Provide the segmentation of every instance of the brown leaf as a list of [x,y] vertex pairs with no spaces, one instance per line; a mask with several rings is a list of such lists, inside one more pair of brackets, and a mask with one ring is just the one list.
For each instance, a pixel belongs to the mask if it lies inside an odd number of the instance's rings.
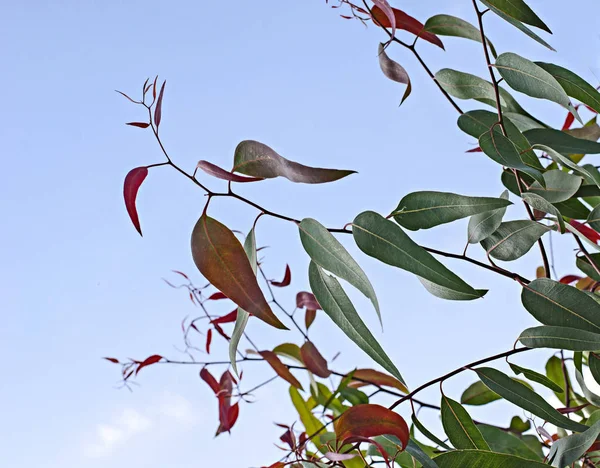
[[[437,35],[423,30],[424,25],[413,17],[398,9],[392,8],[395,20],[395,28],[405,30],[443,49],[444,49],[443,43]],[[372,10],[372,15],[374,22],[382,27],[391,28],[392,26],[387,14],[386,14],[376,5]]]
[[305,313],[305,326],[307,330],[308,330],[314,321],[316,317],[316,310],[312,309],[307,309]]
[[309,371],[321,378],[326,378],[330,376],[331,372],[328,368],[327,362],[320,353],[316,347],[311,341],[306,341],[301,348],[301,353],[302,359]]
[[286,265],[286,268],[283,280],[278,282],[279,281],[270,280],[270,284],[273,286],[280,287],[285,287],[290,285],[291,281],[291,271],[289,265]]
[[296,307],[301,309],[305,307],[308,309],[318,310],[322,310],[322,309],[315,297],[312,293],[304,291],[297,293],[296,298]]
[[217,178],[234,182],[238,182],[242,183],[247,182],[253,182],[265,180],[262,178],[241,176],[227,171],[216,165],[204,160],[198,161],[197,167],[205,172],[210,175]]
[[371,384],[395,388],[405,393],[409,393],[405,385],[394,377],[379,371],[372,369],[358,369],[353,372],[353,379],[348,386],[355,388],[359,388]]
[[142,233],[136,205],[136,200],[137,194],[141,185],[147,176],[148,174],[148,167],[139,167],[131,170],[125,178],[123,191],[126,209],[134,226],[141,236]]
[[106,357],[102,358],[110,362],[115,364],[119,364],[120,363],[118,359],[110,357]]
[[287,366],[284,365],[274,352],[270,351],[260,351],[259,354],[270,364],[273,369],[279,376],[298,389],[302,390],[303,388],[299,381],[291,373]]

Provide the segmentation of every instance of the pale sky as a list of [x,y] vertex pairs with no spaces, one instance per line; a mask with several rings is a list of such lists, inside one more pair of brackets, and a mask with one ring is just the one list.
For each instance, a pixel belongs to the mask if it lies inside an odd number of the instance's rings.
[[[0,402],[0,449],[2,464],[16,468],[179,467],[215,466],[233,468],[267,465],[280,458],[274,444],[281,432],[272,422],[292,423],[295,419],[285,383],[272,384],[256,393],[257,403],[243,405],[233,433],[213,439],[218,417],[215,397],[198,376],[198,369],[156,366],[141,373],[133,393],[118,389],[118,368],[101,360],[102,356],[142,358],[157,353],[179,358],[180,322],[186,315],[199,313],[180,291],[171,290],[161,281],[173,269],[183,270],[202,282],[190,256],[189,235],[203,207],[202,193],[170,169],[152,170],[137,199],[144,239],[135,232],[122,205],[122,180],[131,167],[163,161],[150,133],[123,124],[143,117],[140,110],[115,93],[115,89],[135,93],[147,77],[157,74],[168,80],[161,124],[164,141],[177,163],[191,171],[200,158],[230,168],[236,143],[246,138],[262,141],[287,157],[306,164],[358,170],[358,174],[328,185],[307,186],[276,179],[237,189],[272,210],[296,217],[313,217],[328,225],[343,225],[366,208],[387,214],[410,191],[433,189],[470,195],[497,196],[502,192],[498,166],[480,154],[464,154],[475,142],[456,128],[456,115],[408,51],[392,47],[387,53],[406,67],[413,81],[413,95],[398,109],[404,88],[381,75],[376,54],[382,32],[341,18],[321,0],[199,2],[117,1],[5,2],[0,17],[0,39],[3,44],[0,127],[4,157],[0,201],[5,220],[1,233],[3,266],[0,275],[4,293]],[[447,302],[429,295],[415,277],[362,256],[349,237],[342,240],[369,275],[381,302],[385,331],[382,335],[368,301],[347,287],[357,307],[411,387],[481,357],[508,350],[521,330],[535,322],[520,306],[518,285],[465,264],[445,262],[473,286],[491,290],[484,299],[472,302]],[[492,15],[486,15],[487,32],[498,49],[570,67],[596,86],[600,77],[599,30],[600,4],[595,0],[569,2],[530,0],[530,4],[555,32],[549,39],[559,53],[551,53]],[[258,244],[267,246],[265,268],[270,276],[280,277],[287,262],[292,267],[293,285],[280,293],[281,301],[292,307],[295,292],[308,289],[306,257],[293,224],[263,218],[257,233]],[[479,43],[445,37],[446,53],[425,42],[418,49],[434,71],[447,67],[487,76]],[[310,336],[328,359],[342,352],[332,367],[342,372],[371,362],[321,313]],[[423,21],[435,13],[454,13],[474,23],[470,0],[391,2]],[[412,235],[419,243],[460,253],[466,238],[466,220]],[[256,211],[223,198],[211,205],[211,214],[234,229],[248,231]],[[255,320],[248,330],[266,350],[281,342],[299,340],[297,333],[274,332]],[[573,273],[571,239],[555,239],[558,274]],[[544,120],[560,126],[565,113],[555,105],[523,98],[526,109],[542,111]],[[508,424],[507,411],[520,412],[501,403],[472,411],[473,417]],[[254,363],[245,367],[246,388],[273,375],[267,366]],[[536,249],[510,267],[531,278],[540,261]],[[446,393],[456,398],[475,377],[467,374],[445,384]],[[519,363],[541,365],[548,352],[516,359]],[[228,358],[224,343],[216,342],[212,356],[216,360]],[[506,216],[522,220],[524,211],[517,205]],[[421,397],[434,403],[440,398],[436,388]],[[207,176],[202,180],[215,189],[225,185]],[[423,419],[435,429],[438,416],[429,413]],[[484,258],[476,245],[472,254]]]

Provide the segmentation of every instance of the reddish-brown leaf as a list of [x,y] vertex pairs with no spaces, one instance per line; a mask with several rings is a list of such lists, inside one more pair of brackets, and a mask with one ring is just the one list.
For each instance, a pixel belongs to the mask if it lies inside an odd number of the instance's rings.
[[150,124],[149,123],[141,122],[129,122],[125,124],[127,125],[141,128],[145,128],[149,127]]
[[349,384],[350,387],[357,388],[362,387],[370,384],[395,388],[405,393],[409,393],[405,385],[394,377],[379,371],[372,369],[358,369],[353,372],[353,379]]
[[382,406],[375,404],[361,404],[350,408],[344,412],[334,424],[337,442],[339,447],[354,440],[365,438],[369,438],[382,435],[394,435],[400,440],[405,450],[409,440],[409,429],[403,418],[398,414]]
[[562,131],[570,129],[571,125],[573,124],[575,119],[574,114],[573,114],[570,112],[569,112],[566,117],[565,121],[562,127]]
[[392,37],[395,37],[397,25],[397,22],[394,10],[389,4],[387,0],[372,0],[375,6],[372,10],[372,15],[375,21],[375,16],[379,16],[382,21],[376,21],[383,25],[383,21],[390,26],[385,26],[391,28]]
[[[230,430],[231,426],[230,422],[231,420],[231,397],[233,389],[233,382],[232,377],[229,371],[225,371],[222,375],[219,382],[220,389],[217,395],[218,396],[219,412],[219,418],[220,424],[216,434],[217,435],[223,432]],[[237,420],[237,415],[235,417]]]
[[124,182],[124,187],[123,191],[126,209],[134,226],[141,236],[142,233],[136,206],[136,199],[139,188],[147,176],[148,174],[148,167],[138,167],[131,170],[127,175]]
[[180,275],[189,281],[190,279],[186,274],[180,271],[176,270],[171,270],[175,273]]
[[286,265],[286,269],[285,272],[284,277],[282,281],[278,281],[270,280],[270,282],[272,286],[281,287],[285,287],[290,285],[291,281],[291,271],[289,265]]
[[[405,30],[443,49],[444,49],[443,43],[437,35],[423,30],[423,24],[413,17],[398,9],[392,8],[395,20],[395,28]],[[392,24],[386,14],[376,5],[372,10],[372,15],[374,22],[382,27],[391,28]]]
[[559,280],[560,283],[566,284],[570,284],[577,281],[581,280],[582,278],[581,276],[573,275],[566,275]]
[[162,106],[164,91],[166,83],[166,79],[162,85],[159,94],[154,113],[154,121],[157,128],[159,127],[162,117]]
[[135,372],[136,376],[139,373],[142,368],[149,366],[158,362],[162,359],[162,356],[158,355],[153,355],[151,356],[150,356],[140,363],[139,364]]
[[212,341],[212,329],[208,329],[206,340],[206,350],[207,354],[210,354],[210,348]]
[[592,242],[597,243],[600,241],[600,233],[589,227],[577,221],[572,219],[569,223]]
[[224,225],[203,213],[194,227],[191,238],[192,254],[195,264],[208,281],[244,310],[273,326],[282,329],[287,329],[273,313],[266,300],[258,284],[256,277],[245,252],[241,244],[234,234]]
[[200,375],[201,379],[205,381],[213,391],[216,395],[220,394],[219,393],[221,388],[219,384],[212,374],[210,373],[206,367],[205,367],[200,371]]
[[307,330],[308,330],[314,321],[316,317],[316,310],[312,309],[307,309],[305,313],[305,325]]
[[118,359],[110,357],[106,357],[102,358],[110,362],[115,364],[119,364],[120,363]]
[[474,153],[483,152],[483,151],[480,147],[476,147],[466,151],[466,153]]
[[290,371],[286,365],[284,365],[275,353],[271,351],[262,351],[258,353],[271,365],[271,366],[276,373],[282,378],[295,387],[302,390],[303,388],[299,381],[294,376]]
[[280,440],[285,443],[289,445],[290,449],[294,450],[296,446],[296,438],[294,433],[292,429],[288,427],[286,431],[280,436]]
[[215,324],[231,323],[236,321],[237,317],[237,309],[236,309],[231,312],[225,315],[212,320],[211,321],[210,323]]
[[221,326],[217,323],[213,323],[215,329],[224,339],[228,341],[231,339],[230,336],[225,333]]
[[120,94],[126,98],[130,101],[136,104],[140,104],[140,102],[138,101],[136,101],[126,94],[120,91],[116,90],[115,91]]
[[221,292],[214,292],[210,297],[209,295],[208,300],[215,300],[228,299],[228,297],[224,294]]
[[322,309],[315,297],[312,293],[304,291],[297,293],[296,298],[296,304],[297,308],[304,308],[316,310],[322,310]]
[[229,172],[214,164],[204,160],[198,161],[197,167],[212,176],[221,179],[240,183],[261,181],[265,179],[262,178],[252,177],[243,176]]
[[330,376],[331,372],[328,368],[327,362],[315,346],[311,341],[306,341],[301,348],[301,353],[302,359],[308,370],[319,377],[326,378]]

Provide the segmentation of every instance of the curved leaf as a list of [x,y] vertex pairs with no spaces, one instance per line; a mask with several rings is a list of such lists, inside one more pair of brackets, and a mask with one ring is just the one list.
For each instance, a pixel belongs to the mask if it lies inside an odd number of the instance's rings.
[[284,343],[277,346],[273,349],[273,352],[280,356],[282,356],[296,361],[302,365],[304,364],[301,354],[300,348],[298,345],[291,343]]
[[600,205],[598,205],[591,211],[587,219],[587,223],[596,231],[600,232]]
[[384,373],[371,369],[357,369],[351,372],[352,379],[348,385],[349,387],[358,388],[371,384],[378,386],[385,386],[395,388],[404,393],[408,393],[408,390],[406,386],[396,378]]
[[516,375],[523,374],[528,380],[533,381],[545,386],[551,390],[555,392],[562,393],[563,389],[558,385],[544,375],[534,371],[517,365],[509,362],[510,367]]
[[540,237],[551,229],[550,228],[534,221],[526,220],[516,220],[502,223],[496,232],[481,242],[481,244],[488,254],[497,259],[505,261],[512,261],[526,254]]
[[537,182],[530,186],[529,191],[540,196],[551,203],[556,203],[565,201],[571,198],[579,189],[583,181],[581,177],[566,173],[560,170],[550,170],[543,174],[545,184],[545,188]]
[[600,274],[596,271],[596,267],[597,268],[600,269],[600,253],[594,253],[590,254],[591,260],[595,264],[593,266],[586,256],[577,257],[576,262],[576,266],[583,272],[588,276],[596,281],[600,281]]
[[564,437],[554,442],[548,455],[548,460],[553,464],[551,466],[563,468],[572,464],[581,458],[594,443],[600,434],[600,422],[597,422],[584,432]]
[[[443,49],[445,48],[441,40],[434,34],[424,30],[423,24],[403,11],[392,7],[395,23],[395,28],[405,30]],[[378,25],[385,28],[392,28],[393,25],[388,17],[389,15],[385,14],[380,7],[376,5],[372,10],[372,14],[373,18]]]
[[136,206],[136,199],[139,188],[148,174],[148,167],[139,167],[131,170],[125,177],[123,191],[126,209],[133,224],[141,236],[142,233]]
[[535,144],[533,148],[541,150],[545,152],[557,163],[559,163],[565,167],[572,169],[575,172],[581,175],[588,181],[595,183],[600,189],[600,180],[596,179],[593,174],[589,172],[583,167],[573,162],[570,158],[547,146],[539,144]]
[[314,344],[310,341],[306,341],[300,349],[302,359],[309,371],[321,378],[326,378],[330,376],[331,372],[328,368],[327,361],[323,357]]
[[[475,75],[445,68],[438,71],[435,75],[435,80],[451,95],[460,99],[487,99],[495,102],[495,93],[494,86],[489,82]],[[501,105],[505,104],[501,97]]]
[[554,129],[538,128],[524,132],[525,137],[530,141],[531,145],[537,145],[539,144],[547,146],[563,154],[596,154],[600,153],[600,143],[580,138],[573,136],[568,133]]
[[482,3],[491,8],[494,12],[499,11],[505,15],[515,20],[544,30],[549,33],[552,33],[548,27],[523,0],[482,0]]
[[[468,226],[468,242],[472,244],[480,242],[496,231],[502,222],[502,220],[506,211],[506,207],[474,215],[470,218]],[[509,198],[508,192],[506,189],[500,196],[500,198],[508,200]]]
[[444,430],[450,441],[457,449],[469,449],[490,450],[489,446],[483,437],[466,410],[457,402],[442,395],[441,406],[441,414]]
[[242,176],[229,172],[214,164],[208,161],[204,160],[200,160],[197,165],[197,168],[203,170],[204,172],[217,178],[233,182],[254,182],[264,180],[263,178],[248,177]]
[[491,452],[478,450],[456,450],[444,453],[434,458],[435,463],[441,468],[463,468],[467,467],[490,468],[543,468],[549,466],[543,463],[512,455]]
[[558,208],[546,200],[541,196],[534,193],[526,192],[522,194],[522,198],[529,206],[538,211],[542,213],[553,215],[556,219],[560,227],[560,231],[561,233],[565,232],[565,226],[562,214],[561,213]]
[[406,100],[411,93],[412,89],[410,78],[406,70],[400,64],[393,60],[386,54],[384,44],[380,43],[378,49],[379,64],[382,71],[386,77],[393,81],[407,85],[407,87],[400,103],[401,104]]
[[539,348],[562,349],[576,351],[589,351],[600,350],[600,334],[573,328],[568,328],[556,326],[540,326],[529,328],[523,331],[519,337],[519,341],[525,346],[533,348]]
[[502,397],[491,390],[481,381],[476,381],[465,390],[461,396],[461,403],[476,406],[484,405],[502,398]]
[[[502,453],[521,457],[530,460],[541,461],[541,457],[535,452],[521,439],[510,432],[496,427],[483,424],[477,425],[477,427],[493,452]],[[529,426],[525,425],[523,426],[529,428],[530,424]],[[520,421],[516,416],[515,418]]]
[[[437,35],[459,37],[469,39],[481,43],[481,34],[478,28],[460,18],[450,15],[440,14],[432,17],[427,20],[424,26],[424,30]],[[495,50],[491,42],[488,39],[487,42],[495,58],[496,55]]]
[[301,384],[296,378],[290,371],[287,366],[282,363],[281,361],[273,351],[260,351],[259,353],[263,359],[269,363],[269,364],[278,375],[292,385],[292,386],[301,390],[303,389]]

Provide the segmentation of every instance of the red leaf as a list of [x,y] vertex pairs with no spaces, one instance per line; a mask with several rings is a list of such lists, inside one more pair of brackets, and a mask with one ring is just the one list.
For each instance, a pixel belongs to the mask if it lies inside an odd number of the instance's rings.
[[466,153],[474,153],[483,152],[483,151],[480,147],[476,147],[466,151]]
[[394,377],[379,371],[371,369],[356,369],[353,373],[353,379],[348,386],[355,388],[357,388],[371,384],[396,388],[404,393],[408,393],[408,390],[405,385]]
[[220,391],[220,386],[212,374],[208,371],[206,367],[205,367],[200,371],[200,375],[201,379],[205,381],[217,396]]
[[216,434],[219,435],[220,433],[229,431],[237,419],[239,411],[239,407],[234,409],[237,404],[232,407],[231,404],[231,396],[233,389],[233,380],[229,371],[225,371],[222,375],[219,383],[220,389],[217,395],[219,404],[219,418],[220,424]]
[[316,310],[311,309],[307,309],[305,315],[305,325],[307,330],[308,330],[314,321],[316,317]]
[[287,443],[290,447],[290,449],[294,450],[296,446],[296,440],[295,435],[292,429],[291,428],[287,428],[287,429],[281,437],[280,435],[280,440],[285,443]]
[[284,365],[274,352],[270,351],[262,351],[258,353],[271,365],[271,366],[279,376],[295,387],[302,390],[303,388],[299,381],[295,378],[286,365]]
[[279,282],[271,280],[270,281],[270,282],[272,286],[281,287],[285,287],[291,284],[291,271],[288,264],[287,266],[286,264],[286,268],[283,280]]
[[237,317],[237,309],[236,309],[231,312],[225,315],[212,320],[211,321],[210,323],[215,324],[231,323],[236,321]]
[[382,406],[375,404],[361,404],[350,408],[344,412],[334,424],[338,447],[358,438],[369,438],[387,434],[396,436],[401,442],[405,450],[409,440],[409,430],[407,425],[403,418],[398,414]]
[[126,98],[130,101],[136,104],[140,104],[140,102],[134,100],[126,94],[120,91],[116,90],[115,91],[120,94]]
[[154,113],[154,121],[157,128],[159,127],[161,121],[162,115],[162,103],[165,85],[166,85],[166,79],[162,84]]
[[583,278],[582,277],[575,275],[566,275],[559,280],[560,283],[566,284],[570,284],[574,282],[578,281]]
[[575,220],[572,220],[568,223],[570,224],[577,229],[577,230],[591,241],[597,244],[600,239],[600,233],[589,227]]
[[215,300],[228,299],[228,297],[224,294],[221,292],[214,292],[210,297],[209,295],[208,300]]
[[120,363],[118,359],[110,357],[106,357],[102,358],[110,362],[115,364],[119,364]]
[[571,129],[570,128],[572,124],[573,124],[575,119],[574,114],[573,114],[569,112],[566,117],[565,121],[562,127],[563,132],[565,130]]
[[163,357],[159,355],[153,355],[147,358],[139,364],[135,372],[136,376],[140,371],[141,369],[148,366],[156,363],[160,361]]
[[231,339],[224,331],[221,326],[217,323],[212,322],[215,328],[215,329],[222,337],[228,341]]
[[382,25],[385,23],[388,27],[392,29],[392,37],[395,37],[397,25],[397,22],[394,9],[390,6],[387,0],[372,0],[375,6],[372,10],[373,18],[375,21],[375,16],[379,16],[381,21],[377,21]]
[[210,353],[210,348],[212,341],[212,329],[209,329],[207,333],[206,344],[206,351],[209,355]]
[[136,199],[139,188],[148,174],[148,170],[147,167],[139,167],[131,170],[127,175],[124,182],[124,187],[123,191],[126,208],[131,220],[139,234],[142,235],[142,233],[136,206]]
[[244,183],[245,182],[254,182],[264,180],[263,178],[250,177],[242,176],[229,172],[214,164],[204,160],[198,161],[197,168],[202,170],[208,174],[220,179],[236,182]]
[[[395,23],[395,27],[399,29],[405,30],[427,41],[444,49],[444,45],[438,36],[432,33],[423,30],[423,24],[413,17],[398,9],[392,8],[394,15]],[[391,28],[392,25],[387,15],[376,5],[372,10],[374,22],[384,28]]]
[[297,293],[296,298],[296,304],[297,308],[302,308],[306,307],[308,309],[318,310],[322,310],[322,309],[315,297],[312,293],[304,291]]
[[141,128],[145,128],[149,127],[150,124],[149,123],[139,122],[129,122],[125,125],[133,126]]
[[301,346],[301,353],[302,359],[308,370],[319,377],[326,378],[330,376],[331,372],[328,368],[327,362],[320,353],[316,347],[312,342],[308,341]]

